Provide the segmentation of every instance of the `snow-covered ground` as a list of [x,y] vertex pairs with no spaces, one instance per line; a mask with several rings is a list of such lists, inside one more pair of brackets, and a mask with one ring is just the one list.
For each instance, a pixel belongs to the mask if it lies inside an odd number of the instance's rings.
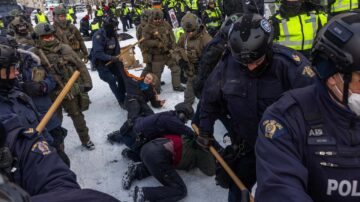
[[[111,195],[122,201],[132,201],[128,191],[121,189],[121,179],[130,161],[122,158],[121,153],[125,146],[116,144],[112,145],[107,142],[106,135],[111,132],[119,129],[122,124],[126,119],[127,112],[120,108],[115,98],[107,84],[100,79],[97,72],[90,72],[93,82],[93,88],[90,92],[90,96],[92,103],[89,110],[84,113],[89,129],[90,136],[96,147],[94,151],[90,151],[83,149],[70,117],[64,116],[63,126],[68,129],[68,135],[65,141],[65,149],[71,160],[71,168],[77,175],[78,181],[83,188],[89,188],[102,191]],[[206,201],[209,202],[220,202],[227,201],[227,190],[215,185],[214,177],[209,177],[204,175],[197,169],[187,172],[179,171],[187,186],[188,194],[186,198],[181,201],[194,202]],[[167,83],[162,88],[161,98],[166,100],[165,106],[160,109],[154,109],[155,112],[159,112],[173,109],[174,105],[183,101],[183,93],[176,92],[172,91],[170,70],[166,67],[161,79]],[[141,181],[137,181],[132,185],[145,186],[158,186],[161,184],[151,177]],[[225,132],[225,130],[221,124],[217,122],[215,128],[216,137],[222,142],[222,137]],[[120,42],[121,47],[136,42],[136,38]],[[136,59],[142,62],[140,49],[136,47]],[[86,13],[78,13],[78,23]],[[135,37],[135,29],[131,29],[128,33]],[[86,47],[91,48],[92,42],[86,42]],[[134,74],[140,74],[140,71],[133,71]],[[197,104],[193,104],[194,110]],[[123,28],[120,23],[119,27]]]

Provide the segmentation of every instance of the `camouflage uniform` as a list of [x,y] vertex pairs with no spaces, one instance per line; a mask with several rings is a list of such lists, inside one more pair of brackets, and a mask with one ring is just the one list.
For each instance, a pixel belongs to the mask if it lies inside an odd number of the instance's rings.
[[[172,76],[172,81],[173,89],[176,90],[183,91],[183,88],[180,83],[180,69],[175,60],[170,56],[170,52],[175,48],[175,37],[173,33],[172,28],[169,23],[163,20],[163,17],[162,11],[158,9],[153,10],[150,18],[150,22],[144,27],[142,31],[142,35],[145,39],[142,44],[144,48],[148,49],[148,54],[150,66],[147,66],[147,69],[144,69],[143,75],[149,72],[154,73],[159,79],[161,82],[161,75],[163,71],[165,64],[170,68]],[[159,24],[155,24],[153,21],[155,18],[162,19],[162,20]],[[160,91],[160,86],[159,83],[156,87],[157,90]]]
[[[49,43],[41,40],[37,42],[39,50],[35,51],[42,61],[43,65],[47,65],[45,60],[51,61],[51,72],[57,82],[57,88],[53,97],[60,93],[64,84],[66,84],[72,75],[76,70],[80,71],[80,76],[75,83],[68,94],[62,102],[62,106],[71,118],[81,141],[84,146],[91,143],[83,112],[88,109],[90,102],[88,94],[92,87],[92,81],[88,71],[85,65],[75,53],[70,46],[61,42],[54,38],[54,41]],[[52,30],[54,30],[52,26],[46,23],[39,23],[35,28],[35,32],[39,35],[38,33],[41,32],[42,27],[50,26]],[[41,55],[41,50],[45,54]],[[61,109],[59,114],[61,117]]]
[[194,23],[198,24],[193,28],[197,27],[194,35],[190,37],[189,36],[188,32],[185,32],[185,34],[182,34],[179,40],[178,44],[179,48],[177,52],[179,53],[179,60],[182,59],[186,61],[188,66],[184,69],[187,77],[186,89],[184,94],[185,102],[192,105],[195,99],[195,96],[193,88],[193,82],[198,72],[199,61],[203,50],[206,45],[213,39],[208,33],[203,25],[200,24],[200,21],[196,22],[197,18],[194,14],[188,13],[183,17],[182,21],[182,25],[185,31],[187,31],[187,23]]
[[53,25],[55,29],[55,37],[60,41],[70,46],[77,54],[80,58],[85,60],[83,61],[87,61],[88,53],[87,49],[84,43],[84,41],[79,30],[74,25],[67,21],[65,22],[60,21],[57,16],[60,15],[66,15],[66,9],[62,7],[56,7],[54,10],[55,17],[54,18],[54,23]]

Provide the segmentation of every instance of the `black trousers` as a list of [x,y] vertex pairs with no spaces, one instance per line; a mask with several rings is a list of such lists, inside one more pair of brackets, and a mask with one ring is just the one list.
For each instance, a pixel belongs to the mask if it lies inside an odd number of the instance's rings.
[[145,101],[144,99],[129,95],[127,95],[125,101],[125,106],[128,112],[128,121],[134,122],[134,120],[140,116],[146,116],[154,114],[154,112],[153,111]]
[[169,202],[178,201],[182,199],[186,196],[187,192],[186,186],[184,182],[177,172],[172,164],[173,160],[173,154],[164,147],[163,145],[169,142],[170,140],[163,138],[159,138],[147,143],[142,147],[140,155],[143,163],[142,169],[137,169],[137,178],[142,179],[150,175],[154,176],[163,186],[155,187],[143,187],[144,197],[147,200],[161,202]]

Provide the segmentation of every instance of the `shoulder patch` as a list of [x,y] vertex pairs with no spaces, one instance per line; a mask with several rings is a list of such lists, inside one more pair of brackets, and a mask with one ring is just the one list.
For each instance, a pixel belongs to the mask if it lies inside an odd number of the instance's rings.
[[300,62],[301,60],[299,55],[295,53],[294,54],[293,52],[292,57],[295,62]]
[[295,51],[289,48],[276,45],[274,45],[273,52],[277,54],[279,54],[287,58],[292,61],[292,62],[298,66],[300,66],[302,64],[303,60],[302,56],[298,53]]
[[315,76],[315,72],[313,70],[310,66],[305,66],[302,72],[302,75],[307,76],[311,78]]
[[42,154],[43,156],[47,155],[51,153],[51,151],[47,142],[45,141],[39,141],[37,142],[32,146],[31,151],[37,153]]
[[102,38],[101,37],[98,33],[95,38],[98,39]]
[[264,132],[264,136],[267,138],[271,139],[275,139],[279,137],[283,134],[284,130],[282,125],[275,120],[264,120],[262,124]]

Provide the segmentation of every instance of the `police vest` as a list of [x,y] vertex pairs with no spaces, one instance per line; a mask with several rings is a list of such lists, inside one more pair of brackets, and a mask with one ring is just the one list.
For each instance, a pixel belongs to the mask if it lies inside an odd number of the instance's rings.
[[279,20],[279,34],[278,38],[274,40],[274,42],[285,46],[293,49],[302,51],[304,50],[308,50],[312,48],[313,40],[315,39],[318,29],[322,27],[327,21],[327,17],[325,14],[321,13],[310,12],[310,14],[303,14],[286,19],[278,15],[274,16]]
[[127,7],[123,8],[121,10],[122,15],[125,16],[129,14],[130,12],[129,8]]
[[96,9],[96,17],[102,17],[103,15],[103,10],[102,9],[98,9],[97,11]]
[[110,7],[110,9],[113,15],[114,13],[115,15],[116,9],[112,7],[111,9]]
[[220,27],[222,23],[222,21],[221,23],[222,17],[220,9],[217,7],[216,7],[212,10],[208,9],[204,11],[205,15],[210,19],[210,22],[208,22],[205,24],[207,28],[216,28],[216,29]]
[[4,24],[2,20],[0,20],[0,29],[4,28]]
[[66,20],[70,21],[73,25],[73,23],[74,21],[72,16],[68,13],[66,15]]
[[68,13],[71,14],[69,15],[74,14],[74,9],[73,8],[69,8]]
[[137,16],[141,16],[142,12],[142,9],[140,8],[134,8],[135,13]]
[[100,26],[98,21],[97,23],[93,24],[91,24],[91,29],[92,31],[100,29]]
[[184,29],[181,27],[177,27],[179,28],[175,28],[173,29],[176,41],[177,44],[179,40],[181,35],[185,33]]
[[336,0],[331,6],[331,13],[335,13],[343,11],[347,11],[355,9],[359,8],[358,7],[359,1],[357,0]]
[[198,0],[185,0],[185,2],[189,9],[191,9],[193,11],[197,11],[198,9]]
[[47,22],[45,14],[42,13],[42,14],[37,13],[36,15],[38,23],[46,23]]
[[182,2],[177,2],[174,6],[174,10],[176,14],[179,12],[180,12],[184,13],[185,11],[185,4]]
[[[306,188],[309,196],[315,201],[339,201],[356,202],[360,200],[360,186],[359,182],[360,178],[360,165],[359,161],[360,155],[360,147],[357,145],[352,146],[344,143],[346,141],[338,136],[346,136],[350,139],[359,137],[357,123],[355,120],[353,128],[349,122],[348,126],[340,125],[334,125],[333,120],[327,116],[325,108],[330,106],[323,107],[323,102],[328,98],[316,98],[322,97],[328,92],[319,92],[316,86],[310,86],[305,88],[299,89],[289,94],[295,99],[301,110],[305,123],[304,135],[306,135],[302,146],[303,154],[303,163],[308,171],[308,183]],[[301,123],[302,118],[297,117]],[[298,126],[303,128],[302,124]]]

